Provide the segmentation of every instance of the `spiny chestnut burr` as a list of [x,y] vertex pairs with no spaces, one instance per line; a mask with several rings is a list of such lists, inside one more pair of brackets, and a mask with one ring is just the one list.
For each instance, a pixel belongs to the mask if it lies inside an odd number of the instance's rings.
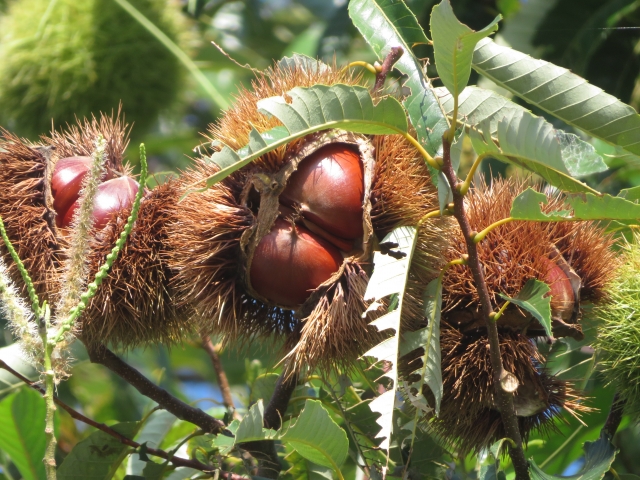
[[287,185],[280,198],[281,203],[291,207],[296,205],[304,217],[332,234],[345,239],[353,240],[363,236],[363,199],[364,193],[363,164],[356,149],[341,143],[335,143],[320,148],[303,160],[289,179]]
[[[68,228],[71,224],[74,215],[80,203],[80,193],[83,181],[90,169],[93,161],[90,157],[76,157],[61,158],[56,164],[52,176],[51,187],[53,198],[53,205],[56,212],[56,225],[61,228]],[[94,200],[93,218],[95,229],[101,229],[106,225],[113,214],[118,211],[127,208],[133,203],[138,187],[138,183],[127,175],[105,181],[99,185]]]
[[312,291],[332,276],[339,268],[343,260],[339,250],[329,242],[310,232],[305,228],[283,219],[278,218],[271,230],[260,242],[254,254],[250,272],[252,287],[262,296],[279,305],[294,308],[304,303]]

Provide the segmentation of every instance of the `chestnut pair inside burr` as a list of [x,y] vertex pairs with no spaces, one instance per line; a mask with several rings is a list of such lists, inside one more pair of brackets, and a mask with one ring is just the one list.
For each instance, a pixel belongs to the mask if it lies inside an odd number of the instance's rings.
[[364,182],[363,163],[356,147],[341,143],[333,143],[320,148],[301,161],[297,169],[290,177],[284,190],[280,196],[280,214],[269,233],[261,239],[255,251],[250,271],[251,283],[256,292],[270,301],[280,306],[294,308],[304,303],[314,289],[331,277],[340,267],[346,254],[352,250],[356,241],[361,239],[363,234],[363,210]]
[[[71,226],[76,211],[79,205],[81,192],[84,180],[89,172],[93,161],[92,157],[77,156],[60,159],[55,165],[51,181],[51,188],[53,199],[53,206],[56,213],[56,225],[60,228],[67,228]],[[138,182],[126,175],[114,178],[108,173],[105,181],[99,185],[94,200],[93,217],[95,229],[100,229],[104,228],[114,213],[132,205],[139,187]]]

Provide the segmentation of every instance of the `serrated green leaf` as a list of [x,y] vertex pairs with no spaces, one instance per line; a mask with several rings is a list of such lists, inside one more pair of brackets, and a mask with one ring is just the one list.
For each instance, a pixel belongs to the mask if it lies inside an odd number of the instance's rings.
[[398,387],[397,372],[399,353],[400,321],[403,307],[404,293],[409,274],[409,270],[417,239],[417,230],[412,227],[398,227],[384,237],[383,242],[392,242],[398,245],[397,250],[406,255],[399,259],[377,252],[373,255],[374,270],[364,296],[365,300],[374,300],[369,309],[377,308],[378,301],[393,294],[398,294],[398,304],[395,310],[371,323],[381,331],[390,329],[394,331],[393,335],[368,351],[363,356],[373,356],[378,361],[384,360],[390,362],[390,368],[383,374],[393,381],[393,386],[389,390],[373,400],[370,404],[371,410],[381,415],[376,422],[382,427],[376,438],[383,438],[380,448],[386,450],[390,449],[390,442],[393,425],[393,410],[396,391]]
[[245,442],[262,440],[272,438],[275,434],[275,430],[265,429],[263,425],[264,408],[262,398],[253,405],[241,421],[235,434],[235,440],[236,444]]
[[25,480],[42,480],[46,478],[43,460],[45,452],[46,441],[44,433],[46,408],[43,398],[36,392],[30,389],[24,388],[18,392],[4,398],[0,403],[0,449],[4,451],[15,465]]
[[534,279],[529,279],[515,298],[511,298],[505,295],[500,293],[500,297],[524,309],[533,315],[540,323],[544,328],[548,336],[552,336],[551,325],[551,297],[545,295],[550,291],[550,287],[544,282]]
[[425,73],[422,65],[412,52],[412,46],[417,43],[424,43],[428,40],[413,14],[401,0],[350,0],[348,9],[351,19],[381,62],[387,55],[392,47],[402,46],[404,53],[393,67],[409,77],[404,84],[412,92],[403,102],[412,124],[417,132],[417,139],[433,157],[441,152],[443,134],[448,127],[448,123],[428,78]]
[[542,205],[546,205],[548,201],[547,196],[532,189],[528,188],[514,199],[511,210],[511,217],[520,220],[530,220],[547,222],[552,221],[581,220],[635,220],[640,219],[640,204],[628,200],[624,198],[603,194],[596,195],[589,193],[584,194],[568,195],[563,199],[563,210],[553,211],[547,214],[542,211]]
[[[137,443],[146,444],[153,448],[159,448],[162,441],[178,419],[172,414],[165,410],[160,410],[153,413],[142,427],[136,439]],[[139,454],[135,453],[129,457],[127,468],[127,473],[134,475],[141,475],[145,469],[147,462],[140,459]]]
[[348,454],[348,440],[345,431],[337,425],[319,401],[315,400],[307,400],[304,409],[293,426],[280,436],[280,440],[292,446],[304,458],[319,465],[331,468],[337,471],[344,462]]
[[282,70],[286,72],[287,70],[291,72],[295,71],[296,69],[300,69],[310,73],[324,72],[330,69],[328,65],[318,59],[313,58],[303,54],[295,53],[290,57],[284,57],[277,62],[277,66]]
[[607,168],[602,159],[591,146],[574,135],[555,130],[548,122],[525,111],[516,111],[512,110],[497,123],[497,144],[491,137],[489,120],[484,120],[480,127],[483,134],[474,129],[470,131],[470,137],[474,148],[478,154],[487,154],[504,161],[518,165],[540,175],[551,184],[565,191],[572,192],[598,192],[572,177],[605,170]]
[[211,445],[219,450],[221,455],[228,455],[235,446],[235,435],[238,429],[240,424],[240,420],[234,420],[227,426],[227,430],[234,436],[232,437],[222,434],[218,434],[213,440]]
[[443,0],[433,8],[430,20],[430,26],[434,49],[434,55],[438,74],[444,85],[454,97],[458,96],[466,86],[469,80],[473,53],[477,42],[498,30],[498,23],[503,16],[499,15],[486,27],[477,32],[458,21],[451,7],[449,0]]
[[434,394],[436,417],[439,413],[443,391],[441,369],[440,328],[442,297],[442,281],[439,277],[429,282],[423,297],[424,313],[428,323],[426,327],[417,331],[403,334],[400,346],[400,355],[404,355],[418,348],[423,348],[424,352],[421,358],[422,366],[419,370],[420,376],[420,380],[408,386],[417,388],[418,396],[422,396],[422,385],[426,383]]
[[591,135],[614,145],[618,145],[633,154],[640,155],[640,115],[630,106],[625,104],[568,70],[545,61],[536,59],[510,48],[498,45],[490,39],[483,39],[478,43],[473,56],[473,68],[500,86],[505,88],[532,104]]
[[294,450],[284,458],[291,466],[283,476],[285,479],[289,478],[293,480],[333,480],[333,472],[331,468],[325,467],[311,462],[300,455],[297,451]]
[[[62,480],[72,479],[93,480],[107,480],[111,478],[125,457],[130,447],[122,444],[118,440],[102,431],[97,431],[77,444],[67,456],[57,470],[57,479]],[[128,438],[133,438],[139,429],[139,422],[123,422],[110,427]]]
[[403,108],[395,98],[387,97],[381,100],[375,106],[369,91],[365,87],[337,84],[332,86],[316,85],[308,88],[296,87],[287,93],[287,100],[283,97],[272,97],[260,100],[257,105],[260,112],[277,117],[284,125],[260,134],[254,128],[251,132],[249,144],[236,152],[226,146],[211,156],[211,161],[220,166],[220,170],[206,179],[206,186],[210,187],[259,157],[298,138],[318,131],[330,129],[341,129],[366,134],[394,134],[407,132],[407,121]]
[[602,436],[595,442],[585,442],[584,446],[585,458],[585,463],[580,472],[571,476],[563,476],[563,477],[546,474],[538,467],[533,459],[530,460],[530,472],[532,480],[600,480],[609,471],[617,453],[616,447],[606,438]]

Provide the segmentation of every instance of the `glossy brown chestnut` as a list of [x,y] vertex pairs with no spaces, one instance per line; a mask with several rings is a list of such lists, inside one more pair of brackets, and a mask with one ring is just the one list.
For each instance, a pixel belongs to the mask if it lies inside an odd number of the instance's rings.
[[338,270],[343,260],[339,250],[330,243],[299,225],[293,226],[289,221],[278,218],[271,230],[259,243],[254,254],[250,270],[251,285],[260,295],[277,304],[286,307],[296,307],[305,302],[311,292]]
[[56,221],[58,227],[62,227],[63,220],[67,214],[69,209],[78,199],[84,177],[91,167],[92,158],[79,156],[60,159],[56,164],[52,176],[51,185],[53,200],[53,207],[57,214]]
[[550,289],[549,295],[551,295],[552,299],[553,314],[558,316],[563,319],[571,318],[574,308],[575,298],[573,288],[569,279],[565,272],[553,261],[545,257],[540,257],[540,259],[545,266],[546,272],[542,280],[549,285]]
[[[96,195],[94,199],[94,208],[93,212],[94,228],[101,229],[107,224],[112,215],[116,212],[133,204],[139,185],[135,180],[130,177],[124,176],[101,183],[98,187]],[[72,223],[73,216],[80,202],[78,197],[73,204],[69,207],[59,225],[64,228],[68,227]]]
[[313,222],[331,234],[346,239],[353,240],[363,236],[363,210],[364,182],[363,165],[357,150],[345,144],[333,143],[319,149],[301,161],[296,172],[292,174],[280,198],[281,202],[288,206],[298,206],[304,218]]

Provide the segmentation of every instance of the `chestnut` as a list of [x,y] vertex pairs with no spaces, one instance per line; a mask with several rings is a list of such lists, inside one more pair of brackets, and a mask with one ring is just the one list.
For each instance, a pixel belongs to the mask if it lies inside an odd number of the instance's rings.
[[334,143],[322,147],[301,161],[297,169],[291,176],[280,198],[281,202],[288,206],[297,208],[304,218],[311,221],[331,234],[345,239],[354,240],[363,235],[363,208],[364,182],[363,163],[355,147],[340,143]]
[[62,227],[63,220],[67,215],[68,210],[78,199],[84,177],[91,168],[92,158],[83,156],[77,156],[60,159],[56,164],[52,176],[51,183],[51,187],[53,199],[53,207],[57,214],[56,221],[58,227]]
[[296,307],[304,303],[310,294],[314,290],[340,268],[343,258],[338,249],[332,244],[303,227],[278,217],[269,233],[261,239],[254,253],[250,269],[250,282],[255,291],[270,301],[284,307]]
[[[139,183],[130,177],[124,176],[101,183],[98,187],[94,201],[93,216],[94,224],[94,228],[99,229],[104,228],[113,214],[122,209],[127,208],[132,205],[139,187]],[[80,199],[78,197],[73,204],[69,207],[60,223],[63,228],[69,227],[72,221],[74,214],[80,203]]]
[[571,318],[574,308],[575,297],[572,285],[570,280],[562,268],[553,261],[545,257],[539,257],[545,267],[546,271],[542,279],[551,289],[548,295],[552,296],[552,304],[553,314],[558,316],[564,320]]

